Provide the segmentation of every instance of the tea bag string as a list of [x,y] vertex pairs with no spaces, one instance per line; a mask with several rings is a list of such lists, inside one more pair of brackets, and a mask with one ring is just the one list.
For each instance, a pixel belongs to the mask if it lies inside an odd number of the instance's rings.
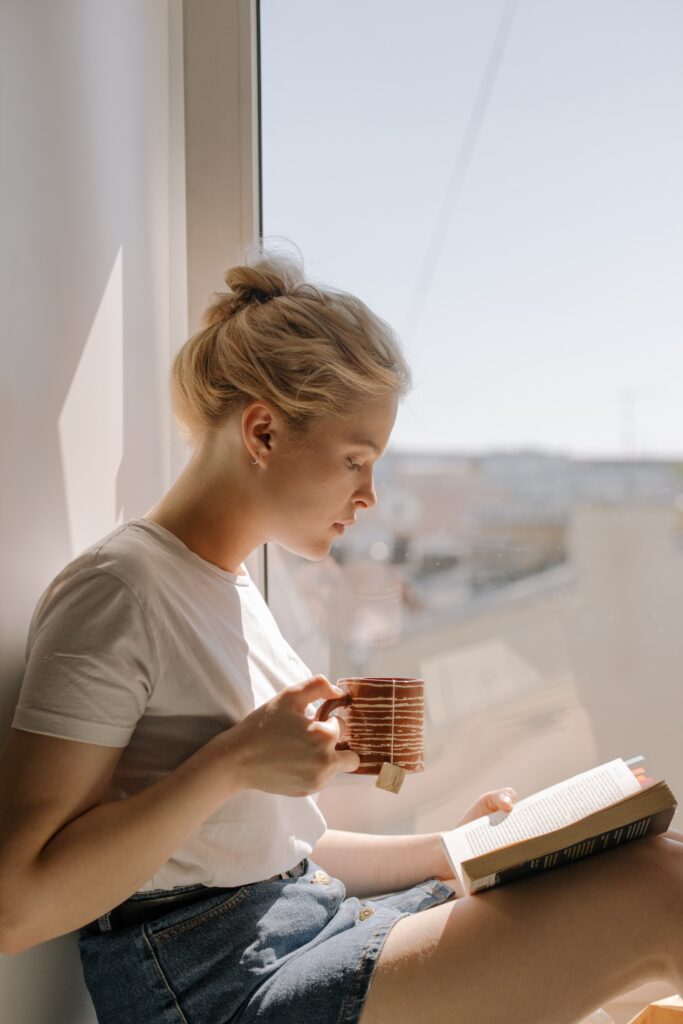
[[395,684],[396,680],[392,678],[392,712],[391,735],[391,744],[390,763],[394,764],[394,727],[395,705]]

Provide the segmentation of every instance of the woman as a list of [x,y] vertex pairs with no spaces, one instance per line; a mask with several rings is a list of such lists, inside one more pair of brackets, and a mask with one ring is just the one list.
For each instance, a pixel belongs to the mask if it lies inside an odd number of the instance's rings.
[[[77,928],[84,973],[101,1024],[252,1021],[381,1024],[400,1021],[575,1021],[611,996],[657,976],[683,986],[683,845],[673,831],[482,896],[455,901],[438,835],[374,836],[328,830],[315,800],[337,771],[354,771],[359,755],[335,746],[346,730],[340,719],[314,724],[309,704],[340,693],[326,678],[312,674],[285,642],[243,563],[247,554],[269,540],[311,560],[323,559],[341,528],[376,503],[372,467],[385,450],[410,375],[390,328],[351,295],[313,287],[287,259],[264,258],[226,273],[228,288],[207,311],[203,327],[179,352],[172,371],[175,408],[194,445],[192,458],[172,488],[144,518],[122,525],[69,564],[41,597],[29,633],[27,668],[1,770],[0,935],[3,950],[11,954]],[[507,806],[508,787],[483,795],[462,821]]]

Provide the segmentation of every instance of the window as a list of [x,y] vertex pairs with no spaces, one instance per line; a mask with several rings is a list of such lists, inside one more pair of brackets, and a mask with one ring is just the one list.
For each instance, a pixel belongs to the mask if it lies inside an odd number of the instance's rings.
[[276,550],[270,551],[270,602],[285,632],[315,673],[423,676],[427,691],[426,772],[406,781],[399,801],[373,787],[374,779],[347,776],[321,795],[320,805],[337,826],[377,832],[446,829],[483,790],[510,783],[522,795],[613,757],[645,754],[653,772],[683,790],[678,734],[683,715],[681,608],[683,597],[683,441],[680,408],[683,242],[681,109],[683,78],[678,52],[683,9],[657,0],[647,5],[413,3],[323,4],[261,0],[263,235],[291,238],[303,252],[309,276],[356,293],[398,329],[417,385],[400,411],[390,447],[376,468],[378,501],[318,564]]

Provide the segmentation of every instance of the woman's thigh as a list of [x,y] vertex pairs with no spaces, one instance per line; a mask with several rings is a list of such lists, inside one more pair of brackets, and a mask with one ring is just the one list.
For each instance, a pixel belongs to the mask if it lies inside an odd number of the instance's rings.
[[389,933],[377,963],[359,1024],[394,1024],[403,1020],[416,1024],[498,1024],[503,1018],[507,1024],[568,1024],[582,1019],[604,1002],[651,979],[662,978],[683,985],[683,846],[673,839],[657,835],[559,869],[519,881],[485,893],[451,902],[399,920]]

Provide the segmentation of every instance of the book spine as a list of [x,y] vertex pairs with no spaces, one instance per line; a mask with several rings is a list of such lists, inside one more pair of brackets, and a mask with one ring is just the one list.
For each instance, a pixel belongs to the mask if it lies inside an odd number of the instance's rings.
[[472,880],[470,889],[472,893],[486,890],[503,884],[569,864],[584,858],[648,835],[655,835],[666,831],[674,815],[675,807],[671,807],[627,825],[618,827],[591,838],[537,858],[525,862],[484,878]]

